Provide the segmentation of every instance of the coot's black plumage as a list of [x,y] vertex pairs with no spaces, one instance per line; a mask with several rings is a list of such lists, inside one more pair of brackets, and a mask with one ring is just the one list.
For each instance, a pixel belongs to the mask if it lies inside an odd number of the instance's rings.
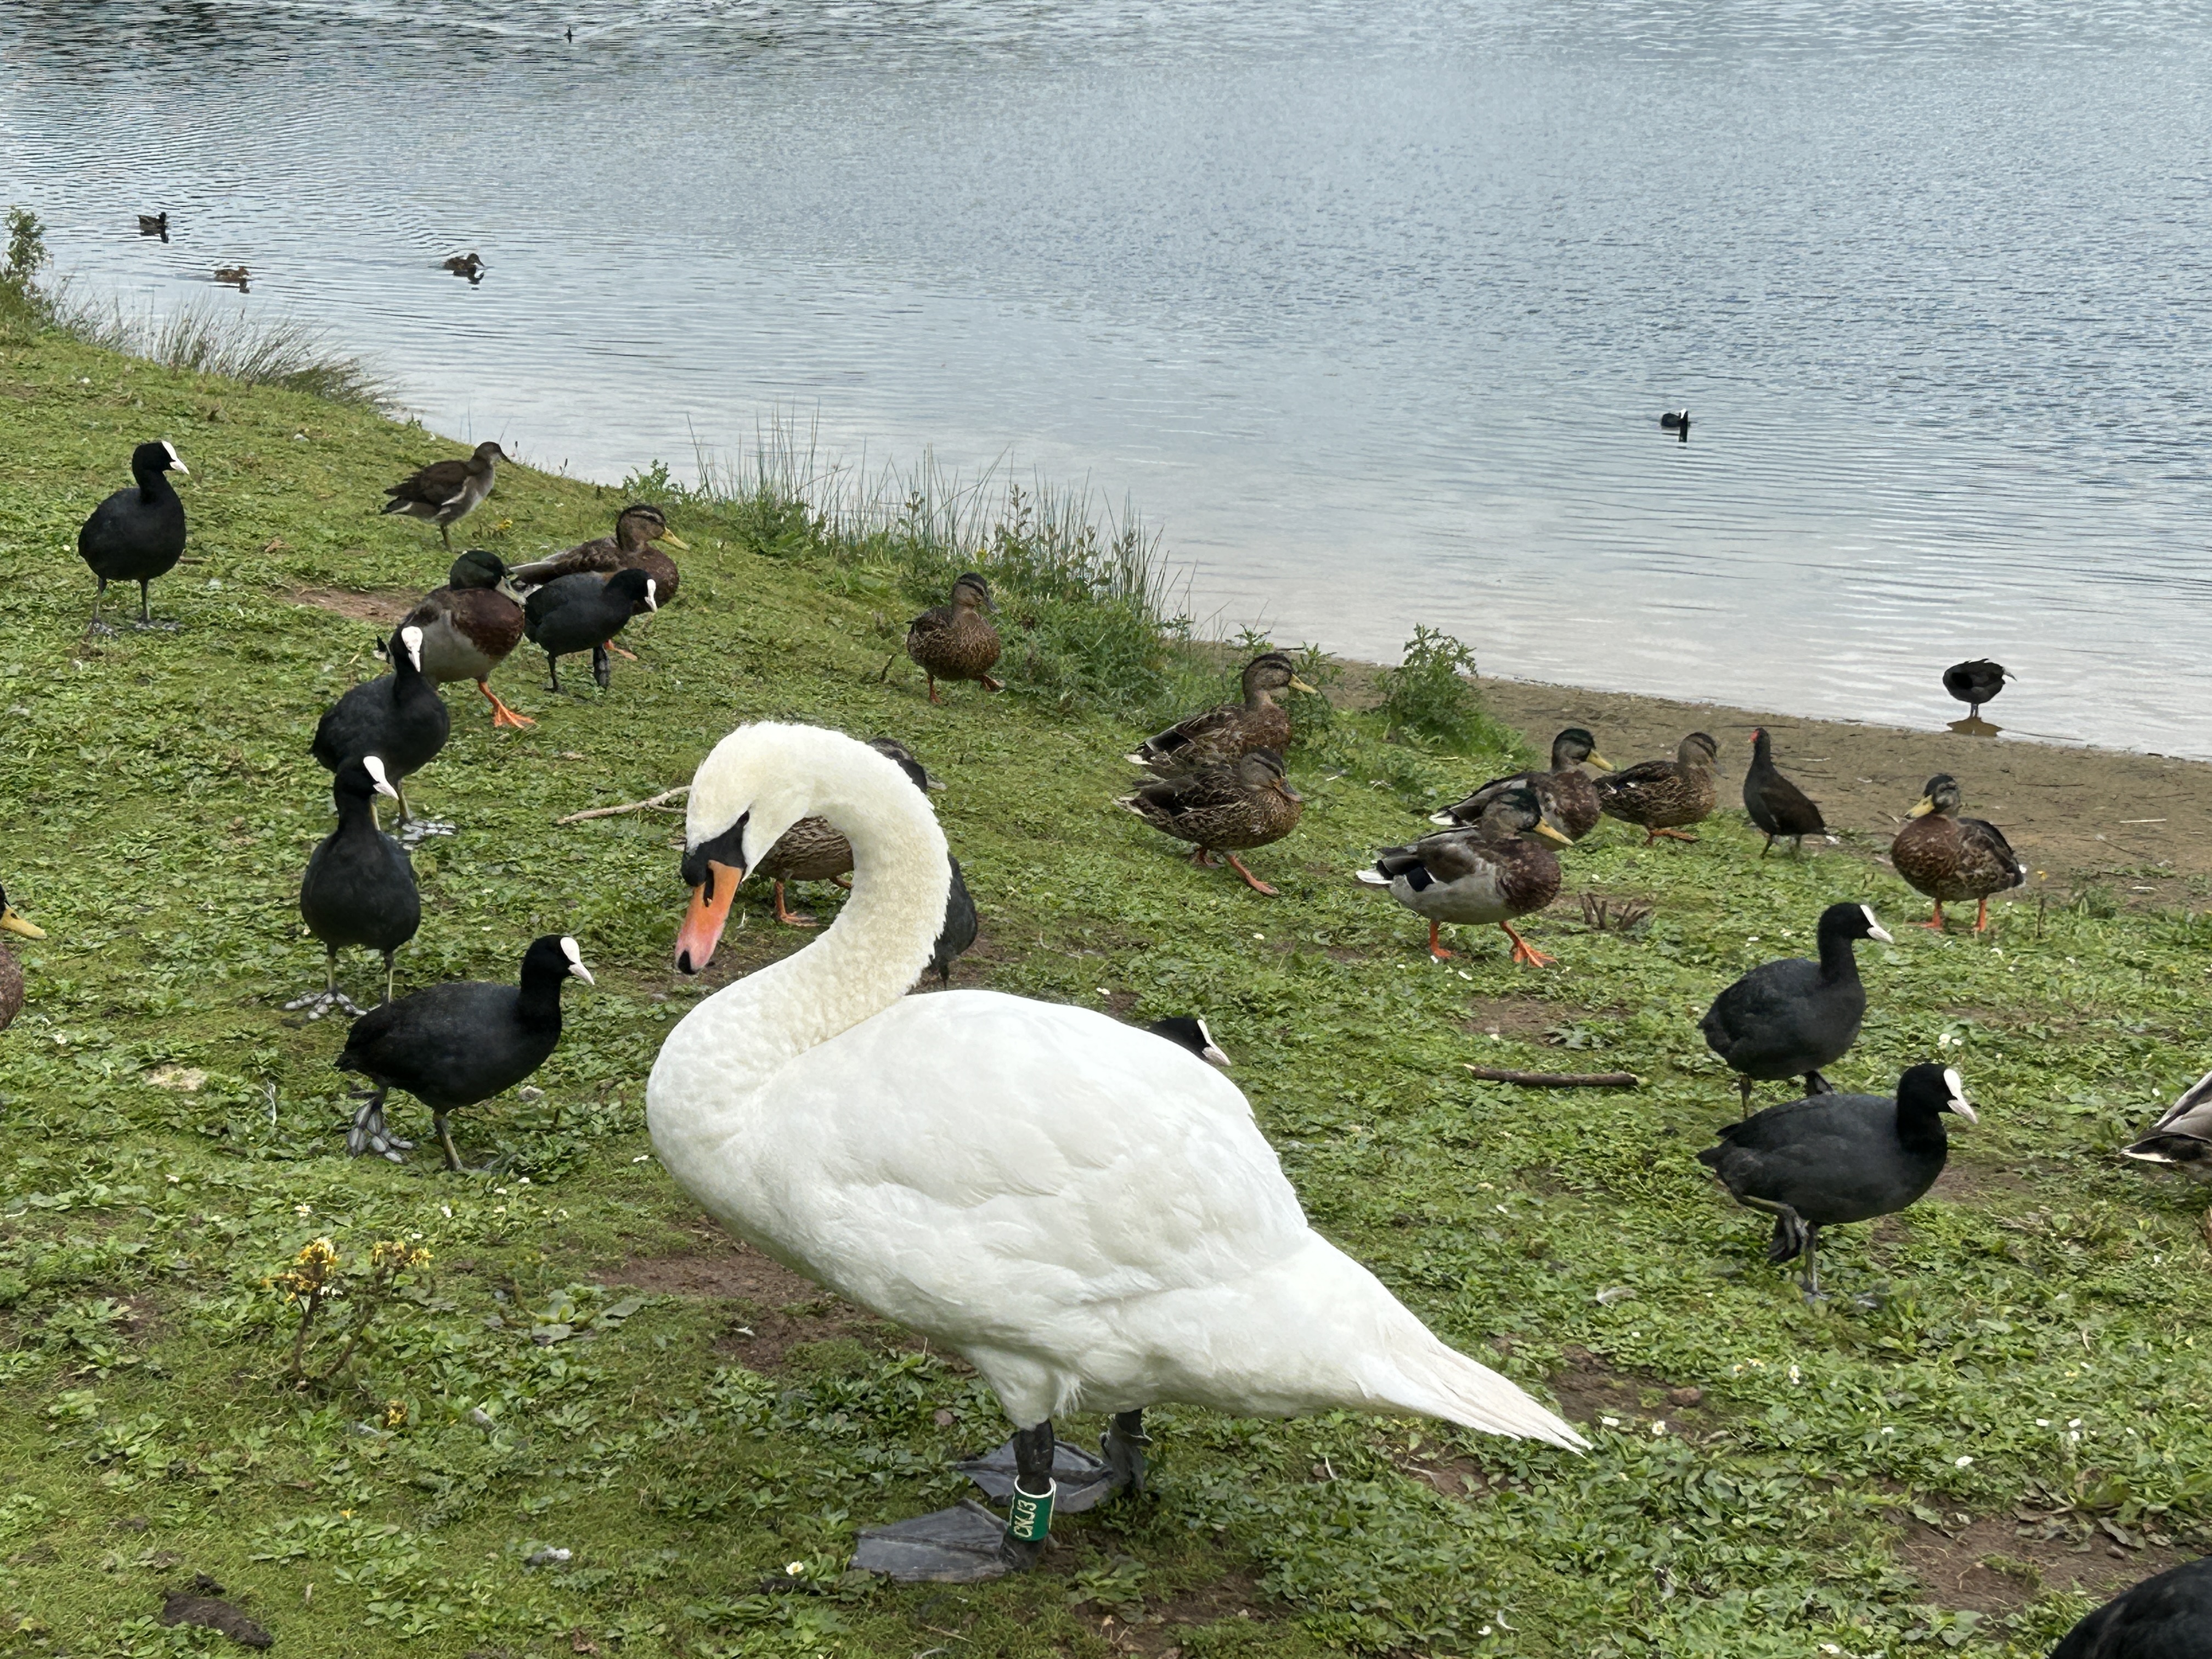
[[332,788],[339,823],[312,854],[301,886],[300,906],[307,927],[326,948],[326,984],[323,992],[309,994],[285,1005],[288,1009],[309,1009],[313,1019],[337,1007],[357,1014],[362,1011],[338,991],[335,981],[338,951],[351,945],[380,951],[386,969],[385,1001],[392,996],[395,952],[414,938],[421,921],[420,899],[408,854],[397,841],[378,830],[372,805],[378,792],[398,798],[380,758],[373,754],[345,761],[335,774]]
[[1697,1153],[1741,1204],[1775,1217],[1768,1260],[1778,1263],[1804,1255],[1806,1294],[1818,1297],[1817,1233],[1824,1226],[1873,1219],[1906,1209],[1929,1190],[1946,1164],[1948,1144],[1941,1115],[1951,1111],[1971,1123],[1978,1121],[1955,1070],[1924,1062],[1901,1073],[1895,1097],[1824,1093],[1770,1109],[1720,1130],[1723,1144]]
[[2203,1659],[2212,1653],[2212,1557],[2180,1565],[2143,1581],[2084,1618],[2053,1651],[2050,1659]]
[[552,1054],[562,1031],[561,992],[568,976],[592,984],[573,938],[549,934],[534,940],[523,957],[519,986],[476,981],[443,983],[381,1006],[355,1021],[336,1067],[368,1077],[374,1091],[356,1115],[347,1140],[351,1154],[374,1151],[394,1160],[413,1144],[392,1135],[384,1121],[383,1103],[388,1090],[398,1088],[430,1106],[449,1171],[461,1169],[447,1121],[451,1111],[484,1101],[526,1080]]
[[1770,962],[1751,970],[1723,992],[1700,1021],[1708,1046],[1738,1073],[1739,1087],[1747,1109],[1754,1080],[1777,1080],[1802,1075],[1808,1095],[1828,1091],[1820,1068],[1841,1058],[1856,1039],[1865,1011],[1865,994],[1855,960],[1854,941],[1868,938],[1893,942],[1867,905],[1839,902],[1825,909],[1816,927],[1820,959],[1791,958]]
[[938,974],[941,987],[949,986],[951,964],[974,944],[978,932],[978,915],[957,857],[950,857],[951,881],[943,926],[933,948],[929,967]]
[[1231,1068],[1231,1060],[1214,1042],[1203,1019],[1196,1017],[1178,1016],[1163,1018],[1146,1027],[1149,1031],[1188,1049],[1199,1058],[1224,1069]]
[[548,655],[550,689],[558,692],[557,663],[559,656],[587,650],[592,653],[593,678],[604,691],[611,684],[611,659],[606,646],[641,605],[648,612],[657,608],[656,582],[645,572],[633,568],[621,570],[605,578],[585,572],[562,577],[530,593],[524,608],[526,635]]
[[1658,422],[1662,429],[1676,432],[1682,441],[1686,441],[1691,429],[1691,412],[1686,408],[1681,410],[1663,412]]
[[1819,807],[1797,786],[1780,773],[1772,762],[1770,734],[1763,728],[1755,728],[1753,761],[1744,781],[1743,797],[1747,814],[1767,837],[1761,858],[1766,857],[1778,836],[1792,837],[1794,852],[1802,852],[1802,839],[1806,835],[1824,834],[1826,827]]
[[155,441],[137,446],[131,464],[136,486],[112,494],[100,503],[82,526],[77,541],[80,553],[98,580],[91,629],[103,634],[113,631],[100,617],[100,600],[110,581],[137,581],[142,591],[140,628],[156,627],[149,615],[149,583],[173,569],[185,552],[188,533],[184,504],[166,477],[171,469],[189,477],[189,471],[171,443]]
[[1942,680],[1948,693],[1956,700],[1969,704],[1969,718],[1978,718],[1980,707],[2002,692],[2006,678],[2012,678],[2002,665],[1990,659],[1977,659],[1956,664],[1945,671]]
[[393,672],[349,689],[320,720],[311,751],[320,764],[335,774],[346,760],[373,753],[380,757],[399,804],[402,822],[410,817],[403,786],[405,779],[436,757],[450,735],[450,715],[435,686],[422,672],[423,629],[411,623],[401,626],[388,643]]

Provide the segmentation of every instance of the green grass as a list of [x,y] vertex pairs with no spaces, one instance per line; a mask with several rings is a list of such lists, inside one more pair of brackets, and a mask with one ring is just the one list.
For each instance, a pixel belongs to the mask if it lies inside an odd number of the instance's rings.
[[[0,881],[51,939],[17,945],[33,997],[0,1050],[0,1643],[9,1653],[138,1656],[223,1646],[155,1623],[163,1588],[210,1573],[293,1653],[732,1655],[1293,1655],[1695,1656],[2040,1654],[2088,1602],[2045,1589],[2015,1611],[1960,1617],[1896,1553],[1899,1526],[2047,1513],[2062,1547],[2107,1521],[2130,1536],[2203,1549],[2212,1522],[2212,1295],[2196,1195],[2118,1166],[2112,1149],[2200,1066],[2209,929],[2191,916],[2006,910],[1991,940],[1910,931],[1862,952],[1875,1006],[1839,1083],[1883,1087],[1911,1060],[1954,1057],[1984,1116],[1954,1141],[1970,1185],[1878,1229],[1842,1229],[1824,1254],[1833,1287],[1881,1298],[1810,1309],[1761,1257],[1765,1225],[1729,1206],[1689,1158],[1734,1099],[1693,1019],[1736,972],[1808,939],[1822,903],[1864,897],[1896,928],[1916,905],[1863,845],[1762,862],[1740,817],[1650,852],[1613,824],[1568,856],[1570,896],[1528,929],[1560,969],[1514,970],[1494,930],[1446,968],[1426,961],[1419,924],[1346,872],[1498,763],[1384,744],[1376,715],[1335,713],[1291,758],[1305,823],[1251,860],[1279,901],[1201,871],[1111,802],[1141,724],[1228,690],[1218,661],[1164,645],[1144,596],[1083,586],[1003,514],[1010,692],[929,706],[897,650],[905,621],[973,544],[806,508],[768,487],[706,490],[678,502],[686,584],[609,696],[550,696],[520,658],[499,684],[538,726],[495,736],[471,694],[417,799],[463,829],[417,856],[428,914],[401,980],[507,975],[533,933],[573,930],[594,970],[534,1102],[507,1098],[457,1120],[475,1176],[344,1159],[338,1028],[290,1024],[278,1006],[321,974],[294,910],[298,872],[330,810],[307,745],[320,709],[374,664],[373,628],[286,598],[297,588],[426,589],[447,562],[421,526],[374,516],[381,485],[457,446],[350,407],[201,377],[27,332],[0,349]],[[965,1369],[875,1328],[798,1346],[768,1376],[716,1352],[728,1326],[776,1311],[597,1287],[615,1264],[695,1247],[696,1212],[647,1156],[641,1092],[660,1037],[696,995],[667,967],[683,896],[666,817],[553,819],[675,785],[732,724],[790,717],[902,737],[950,787],[936,799],[986,920],[969,981],[1146,1017],[1203,1012],[1316,1220],[1450,1339],[1540,1393],[1566,1375],[1615,1402],[1586,1457],[1349,1414],[1281,1423],[1162,1410],[1158,1501],[1072,1519],[1046,1573],[979,1589],[868,1587],[838,1577],[857,1527],[946,1502],[945,1461],[1002,1436],[995,1407]],[[92,642],[75,528],[149,436],[185,453],[193,550],[155,598],[182,630]],[[268,1281],[319,1235],[357,1268],[380,1238],[426,1247],[338,1382],[299,1393],[287,1382],[296,1316]],[[625,495],[509,467],[463,538],[517,558],[603,532]],[[1534,1093],[1469,1080],[1462,1061],[1644,1074],[1635,1094]],[[1630,936],[1582,929],[1572,893],[1649,901],[1652,922]],[[751,896],[726,948],[748,964],[796,946]],[[812,1593],[767,1593],[793,1561]],[[345,1304],[308,1368],[335,1358]]]

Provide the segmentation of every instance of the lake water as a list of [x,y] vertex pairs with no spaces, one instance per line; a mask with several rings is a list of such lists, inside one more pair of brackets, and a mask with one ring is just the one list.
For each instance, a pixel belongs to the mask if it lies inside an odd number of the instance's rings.
[[[0,12],[0,196],[41,214],[63,268],[135,308],[208,301],[313,318],[385,367],[437,431],[610,482],[650,460],[726,453],[776,418],[812,426],[828,452],[1085,482],[1164,531],[1199,617],[1387,659],[1419,622],[1473,640],[1486,672],[1924,726],[1957,715],[1936,676],[1959,657],[1995,655],[2021,677],[1990,714],[2014,732],[2212,757],[2212,11],[2197,4],[1747,0],[916,1],[815,5],[466,0],[14,0]],[[471,248],[490,267],[473,288],[435,264]],[[244,301],[207,281],[228,263],[255,273]],[[170,243],[137,238],[134,214],[170,211]],[[1689,405],[1686,445],[1658,431],[1658,413]]]

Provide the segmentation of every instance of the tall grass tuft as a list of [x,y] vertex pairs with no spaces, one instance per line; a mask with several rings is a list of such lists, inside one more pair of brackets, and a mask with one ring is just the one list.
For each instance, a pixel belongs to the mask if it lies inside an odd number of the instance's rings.
[[343,404],[386,410],[396,401],[393,386],[366,360],[333,348],[320,328],[295,317],[266,318],[204,301],[191,302],[163,316],[127,313],[112,302],[106,307],[73,302],[64,294],[53,296],[52,324],[87,343],[156,362],[169,368],[303,392]]

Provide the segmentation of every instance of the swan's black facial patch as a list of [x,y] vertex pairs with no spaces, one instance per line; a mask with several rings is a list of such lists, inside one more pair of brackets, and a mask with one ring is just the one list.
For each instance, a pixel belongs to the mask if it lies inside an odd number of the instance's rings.
[[744,869],[743,839],[749,816],[744,813],[725,831],[696,847],[686,849],[681,866],[682,878],[688,888],[706,887],[708,899],[714,899],[712,864],[717,863],[733,869]]

